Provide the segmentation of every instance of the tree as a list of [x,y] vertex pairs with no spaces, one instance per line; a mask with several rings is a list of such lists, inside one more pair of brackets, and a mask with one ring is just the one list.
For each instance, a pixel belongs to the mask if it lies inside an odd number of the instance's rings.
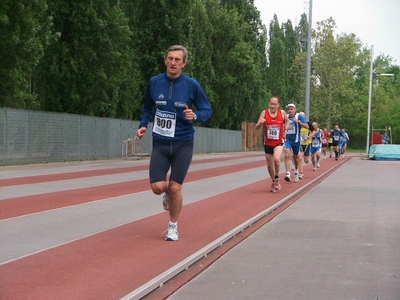
[[272,94],[273,95],[277,96],[283,100],[283,103],[287,103],[286,95],[287,93],[287,66],[286,47],[286,43],[283,31],[279,24],[278,19],[275,14],[273,19],[270,23],[269,30],[269,37],[268,60],[269,63],[268,68],[268,83],[267,85]]
[[[54,18],[54,30],[59,36],[46,50],[45,56],[41,64],[41,70],[37,83],[42,109],[46,110],[99,116],[116,117],[118,110],[121,115],[130,117],[130,108],[126,98],[130,87],[128,79],[130,79],[131,61],[130,39],[131,33],[128,26],[128,21],[117,2],[102,0],[82,3],[78,1],[57,1],[51,2],[50,9]],[[122,90],[125,86],[126,90]]]
[[195,0],[188,3],[180,1],[141,0],[135,1],[123,0],[122,5],[126,14],[129,18],[129,25],[133,35],[131,46],[133,52],[132,59],[137,64],[137,68],[139,75],[137,81],[138,92],[132,99],[135,103],[135,109],[133,114],[137,119],[140,116],[145,92],[148,80],[157,74],[165,72],[165,66],[163,58],[168,47],[175,44],[179,44],[185,46],[189,52],[189,63],[185,68],[184,73],[197,79],[205,90],[208,96],[212,95],[211,84],[213,77],[213,73],[211,61],[212,46],[211,41],[212,28],[209,22],[204,5],[201,0]]
[[34,74],[37,66],[44,53],[44,50],[51,36],[51,18],[48,13],[47,0],[2,0],[0,3],[0,105],[5,107],[38,109],[37,95],[34,91]]
[[[383,55],[380,55],[374,59],[374,72],[377,76],[374,76],[372,92],[371,121],[371,127],[378,129],[384,129],[390,127],[395,134],[394,137],[397,142],[400,139],[396,137],[400,131],[400,125],[398,121],[400,116],[400,80],[398,80],[400,73],[400,67],[391,65],[391,58]],[[393,77],[381,76],[377,74],[393,74]]]
[[216,128],[235,129],[239,129],[242,122],[251,115],[252,120],[257,113],[259,98],[253,94],[256,85],[260,85],[260,79],[262,75],[262,69],[258,66],[259,58],[259,49],[255,48],[256,42],[256,37],[248,35],[251,22],[246,22],[243,18],[245,14],[239,14],[237,7],[230,5],[222,5],[217,1],[208,1],[206,7],[209,19],[213,27],[212,43],[213,47],[212,62],[215,75],[215,80],[212,84],[213,95],[214,97],[211,102],[213,107],[214,113],[209,125]]
[[360,65],[361,59],[360,53],[361,47],[361,43],[353,34],[347,35],[346,34],[334,36],[335,21],[331,18],[325,21],[317,22],[317,29],[313,31],[314,45],[314,54],[312,57],[312,82],[311,105],[311,114],[310,119],[316,120],[322,125],[331,128],[333,123],[338,123],[342,120],[344,110],[342,106],[352,104],[352,99],[357,98],[357,91],[354,87],[354,82],[356,66]]
[[[269,35],[252,0],[195,0],[191,1],[165,0],[89,0],[84,3],[76,0],[14,0],[4,0],[0,4],[0,105],[12,107],[131,119],[139,119],[147,83],[150,77],[165,71],[164,57],[166,48],[174,44],[182,44],[189,49],[189,63],[183,72],[199,81],[205,90],[214,110],[214,115],[204,126],[228,129],[239,129],[242,121],[254,121],[266,106],[271,95],[279,95],[283,106],[291,101],[302,106],[305,90],[306,40],[308,28],[307,16],[303,14],[299,23],[294,29],[290,20],[280,25],[275,14],[269,25]],[[312,80],[309,119],[329,128],[338,123],[352,133],[352,145],[365,143],[370,67],[370,53],[354,34],[335,34],[335,21],[331,18],[317,23],[312,42]],[[394,83],[388,77],[373,80],[372,122],[374,127],[390,127],[400,133],[398,126],[400,95],[399,67],[392,64],[392,58],[381,55],[374,60],[374,73],[395,73]]]
[[298,50],[295,53],[295,57],[290,66],[288,72],[290,90],[288,102],[293,102],[299,104],[299,107],[304,107],[305,103],[306,77],[307,46],[308,24],[307,15],[302,13],[300,21],[298,25],[295,29],[295,35],[297,39],[297,44],[294,49]]
[[239,109],[236,123],[239,124],[243,121],[251,121],[258,117],[259,111],[267,107],[270,96],[267,86],[267,53],[266,49],[267,43],[267,31],[260,18],[260,13],[254,5],[254,1],[250,0],[227,0],[223,2],[226,8],[236,10],[240,19],[238,25],[243,33],[242,39],[248,46],[246,56],[252,57],[252,76],[247,76],[246,80],[244,83],[248,91],[248,95],[243,95],[243,101],[239,102],[243,107]]
[[286,71],[286,86],[287,86],[285,98],[287,102],[296,102],[298,99],[298,93],[301,87],[301,82],[302,77],[296,77],[292,75],[292,70],[294,70],[296,65],[296,58],[300,50],[300,38],[297,32],[293,28],[292,24],[290,20],[289,20],[281,26],[283,27],[286,45],[285,44],[286,52],[286,62],[287,66]]

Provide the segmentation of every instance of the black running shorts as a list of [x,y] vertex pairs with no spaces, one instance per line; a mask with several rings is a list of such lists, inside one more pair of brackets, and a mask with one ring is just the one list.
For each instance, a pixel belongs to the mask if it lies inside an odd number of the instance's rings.
[[283,146],[283,143],[280,144],[276,146],[270,146],[264,145],[264,148],[265,154],[274,154],[274,151],[275,147],[279,146]]
[[153,147],[150,162],[149,172],[150,178],[150,182],[153,183],[162,181],[166,181],[167,174],[170,168],[171,168],[170,180],[182,184],[184,180],[191,162],[193,154],[193,140],[183,141],[167,141],[153,140]]

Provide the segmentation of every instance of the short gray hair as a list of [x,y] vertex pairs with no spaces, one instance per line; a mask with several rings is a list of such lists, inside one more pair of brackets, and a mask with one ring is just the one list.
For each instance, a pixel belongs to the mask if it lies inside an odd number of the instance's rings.
[[180,45],[171,45],[167,50],[165,54],[165,58],[166,58],[169,52],[172,51],[177,51],[179,50],[183,51],[183,60],[184,62],[188,60],[188,57],[189,53],[187,49],[184,46]]

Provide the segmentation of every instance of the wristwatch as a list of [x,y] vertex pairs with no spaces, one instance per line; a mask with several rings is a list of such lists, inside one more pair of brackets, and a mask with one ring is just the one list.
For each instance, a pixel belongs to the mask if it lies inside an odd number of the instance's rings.
[[194,112],[193,114],[193,121],[196,121],[197,120],[197,116]]

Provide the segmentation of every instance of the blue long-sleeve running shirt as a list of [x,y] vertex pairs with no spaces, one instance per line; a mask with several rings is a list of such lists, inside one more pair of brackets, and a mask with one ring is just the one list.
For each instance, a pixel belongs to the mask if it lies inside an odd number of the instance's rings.
[[153,138],[159,140],[171,140],[175,141],[182,140],[194,140],[194,129],[193,122],[185,119],[184,109],[186,105],[193,110],[193,104],[197,109],[195,112],[197,118],[196,122],[204,122],[208,120],[212,114],[212,109],[204,91],[198,82],[194,79],[183,74],[175,79],[170,79],[165,72],[153,77],[149,80],[146,92],[144,106],[142,111],[141,120],[139,128],[146,127],[154,115]]

